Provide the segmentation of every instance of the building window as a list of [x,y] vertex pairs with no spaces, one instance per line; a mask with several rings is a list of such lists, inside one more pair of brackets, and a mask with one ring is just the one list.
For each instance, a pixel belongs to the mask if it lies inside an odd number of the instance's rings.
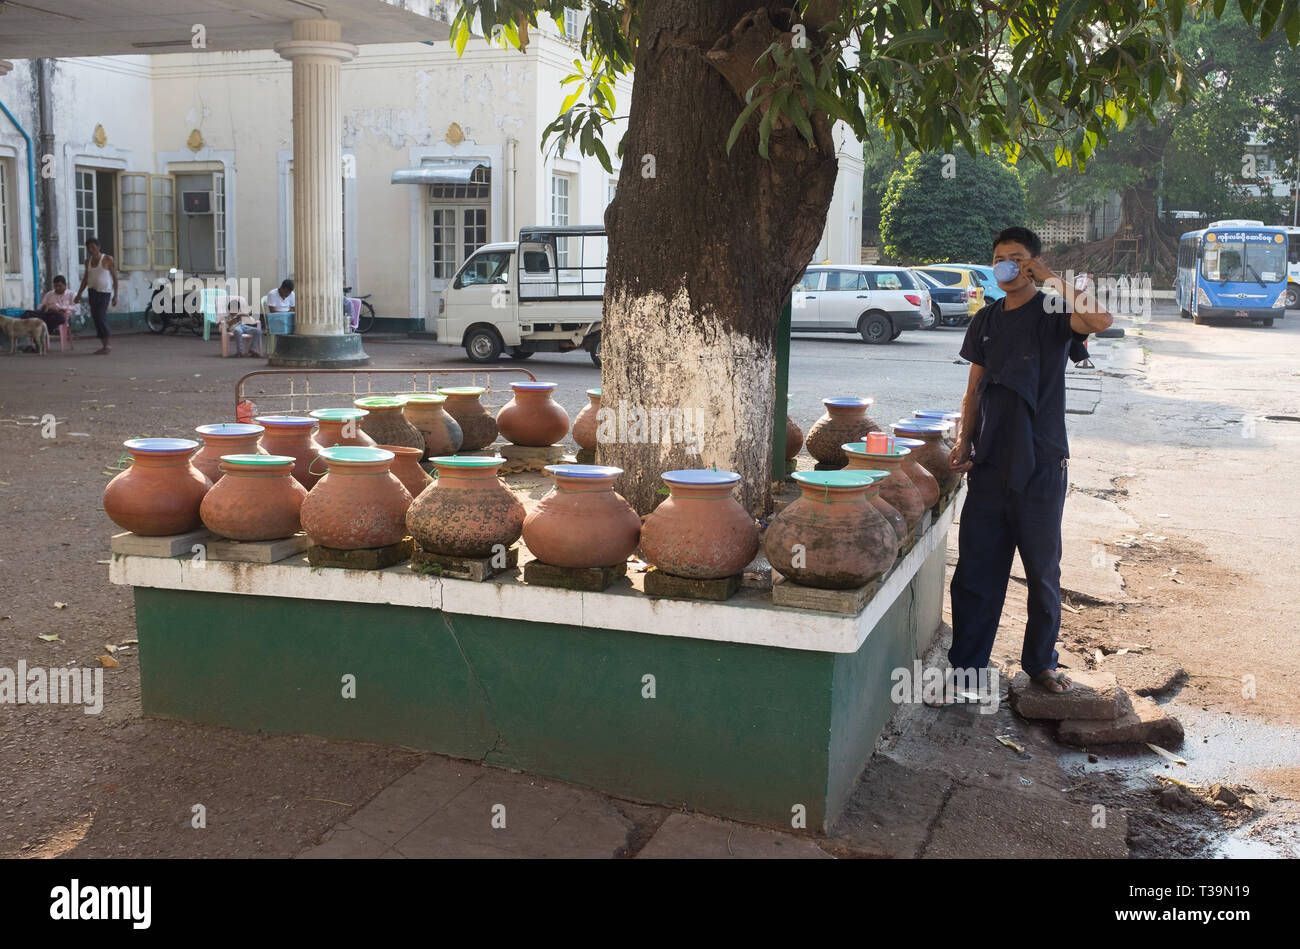
[[489,224],[491,168],[480,164],[466,181],[446,181],[428,184],[427,197],[427,229],[429,237],[429,278],[433,283],[431,289],[438,291],[476,250],[490,241]]
[[430,184],[431,196],[433,199],[458,201],[463,200],[488,200],[490,191],[490,168],[480,165],[474,169],[468,182]]
[[119,192],[119,205],[121,209],[121,244],[118,264],[120,269],[147,269],[150,263],[149,230],[149,175],[145,173],[123,173],[118,176]]
[[226,266],[226,208],[225,177],[224,173],[213,173],[214,199],[213,210],[214,214],[215,252],[214,270],[224,273]]
[[580,41],[582,25],[581,18],[581,11],[573,9],[567,9],[564,11],[563,26],[565,37],[571,41],[576,42]]
[[11,162],[7,159],[0,159],[0,263],[5,274],[13,271],[16,255],[12,225],[14,218],[14,203],[11,194]]

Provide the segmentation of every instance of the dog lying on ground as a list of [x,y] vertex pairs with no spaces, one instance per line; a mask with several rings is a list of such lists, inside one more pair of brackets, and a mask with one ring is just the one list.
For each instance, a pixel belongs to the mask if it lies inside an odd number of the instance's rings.
[[0,329],[8,336],[10,344],[10,354],[14,354],[17,349],[17,343],[20,338],[29,338],[36,347],[38,353],[43,355],[48,352],[49,338],[48,328],[43,320],[36,318],[18,319],[0,315]]

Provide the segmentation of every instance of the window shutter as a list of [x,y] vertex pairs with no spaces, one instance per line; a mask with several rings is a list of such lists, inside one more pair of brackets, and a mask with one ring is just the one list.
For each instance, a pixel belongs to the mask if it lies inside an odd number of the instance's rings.
[[149,235],[149,175],[145,173],[123,173],[118,174],[119,233],[117,242],[119,247],[118,264],[121,270],[136,270],[147,269],[150,264]]
[[154,269],[166,269],[176,266],[176,229],[175,178],[170,175],[150,175],[149,212],[149,223],[152,248],[152,265]]

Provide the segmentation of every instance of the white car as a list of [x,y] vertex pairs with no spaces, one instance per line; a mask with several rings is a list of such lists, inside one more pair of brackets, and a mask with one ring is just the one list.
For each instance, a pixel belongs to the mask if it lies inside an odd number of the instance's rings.
[[904,330],[929,328],[933,322],[929,289],[905,267],[873,265],[814,265],[808,267],[793,290],[791,328],[792,332],[858,333],[866,343],[883,344],[896,339]]

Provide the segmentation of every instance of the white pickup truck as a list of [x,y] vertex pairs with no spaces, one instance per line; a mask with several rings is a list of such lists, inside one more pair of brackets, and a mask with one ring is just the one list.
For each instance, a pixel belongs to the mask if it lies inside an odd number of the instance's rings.
[[521,229],[518,241],[487,244],[474,251],[441,294],[434,329],[438,342],[463,348],[474,363],[493,363],[505,352],[513,359],[526,359],[536,352],[564,352],[582,349],[589,353],[594,364],[600,366],[600,336],[607,251],[607,240],[603,226],[536,226]]

